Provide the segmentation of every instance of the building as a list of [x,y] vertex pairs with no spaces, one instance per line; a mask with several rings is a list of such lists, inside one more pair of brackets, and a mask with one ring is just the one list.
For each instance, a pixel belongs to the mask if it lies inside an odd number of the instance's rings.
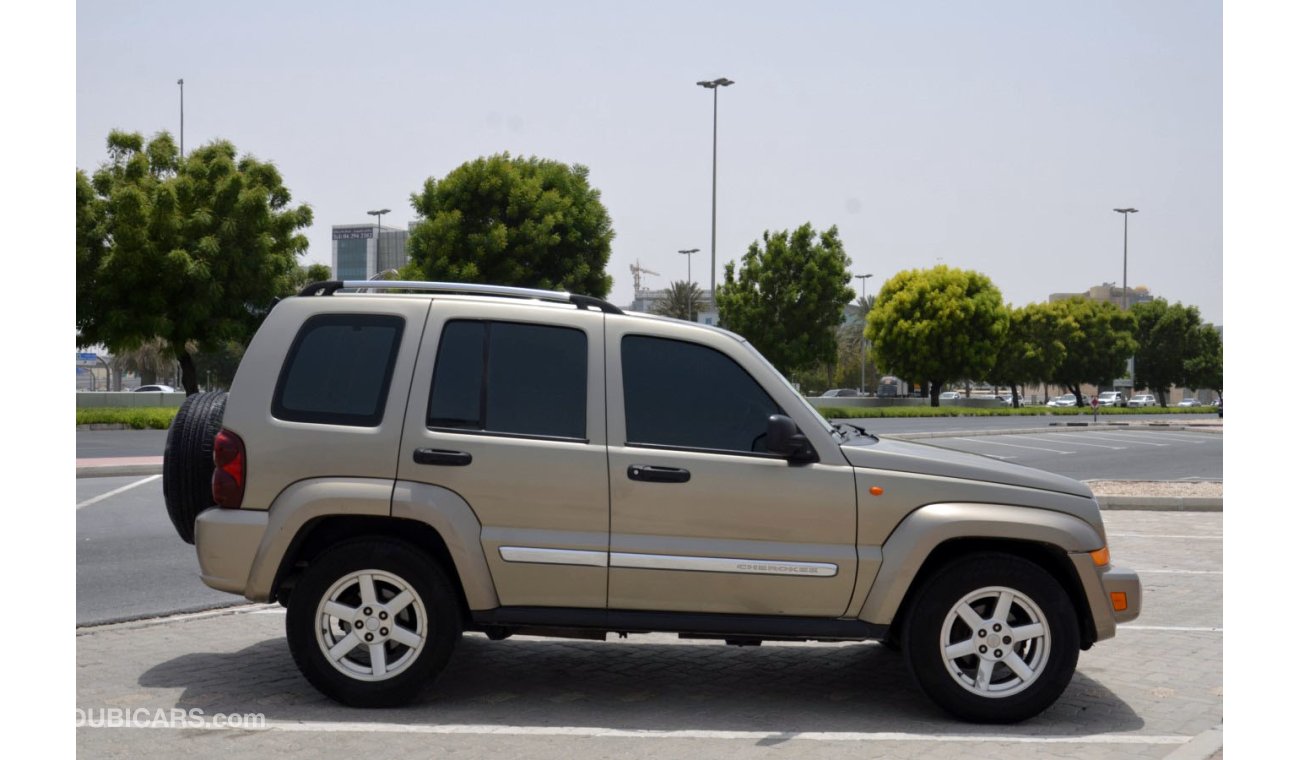
[[[1124,288],[1113,283],[1108,282],[1092,287],[1081,293],[1054,293],[1049,296],[1049,302],[1055,302],[1067,300],[1074,298],[1082,298],[1096,302],[1107,303],[1123,308],[1125,304],[1124,293]],[[1127,305],[1131,306],[1138,303],[1148,302],[1155,300],[1146,286],[1128,287]]]
[[332,269],[335,278],[342,280],[356,280],[369,279],[381,272],[400,269],[409,260],[407,245],[412,224],[406,230],[373,224],[339,225],[332,226]]
[[[623,309],[630,311],[648,313],[652,311],[655,304],[667,298],[667,289],[654,290],[650,289],[635,289],[633,303]],[[717,309],[711,292],[701,290],[702,309],[695,314],[695,322],[708,325],[717,325],[719,321]]]

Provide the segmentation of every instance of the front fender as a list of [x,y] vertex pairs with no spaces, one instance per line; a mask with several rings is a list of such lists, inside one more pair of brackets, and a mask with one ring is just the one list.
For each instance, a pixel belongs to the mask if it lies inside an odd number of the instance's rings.
[[1104,539],[1094,528],[1080,518],[1051,510],[993,504],[967,503],[944,503],[925,506],[910,513],[891,534],[882,547],[883,561],[858,617],[866,622],[884,624],[891,623],[907,592],[926,560],[939,545],[954,539],[980,538],[1027,541],[1053,546],[1069,554],[1094,551],[1104,546]]

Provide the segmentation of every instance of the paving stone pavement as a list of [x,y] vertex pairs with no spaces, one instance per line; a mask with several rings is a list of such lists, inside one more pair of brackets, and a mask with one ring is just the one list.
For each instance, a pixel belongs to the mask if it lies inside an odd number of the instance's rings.
[[[523,757],[766,757],[775,752],[811,758],[830,757],[1163,757],[1223,721],[1222,514],[1115,512],[1105,515],[1114,561],[1142,571],[1145,596],[1143,617],[1081,656],[1077,675],[1059,702],[1038,718],[1010,727],[974,726],[953,721],[935,708],[913,684],[902,657],[876,644],[771,644],[740,648],[655,634],[598,642],[522,637],[494,643],[474,633],[464,636],[447,669],[413,707],[372,711],[344,708],[319,695],[297,672],[284,639],[282,610],[269,606],[77,630],[77,706],[90,724],[77,728],[77,749],[87,757],[209,756],[236,757],[320,757],[409,751],[423,756],[476,758],[504,754]],[[142,715],[175,708],[218,714],[262,714],[270,730],[94,727],[106,709],[142,710]]]

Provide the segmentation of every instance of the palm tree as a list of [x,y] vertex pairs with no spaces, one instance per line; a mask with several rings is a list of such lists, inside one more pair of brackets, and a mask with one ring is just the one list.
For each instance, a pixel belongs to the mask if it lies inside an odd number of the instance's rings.
[[686,320],[693,320],[703,310],[704,302],[702,290],[693,282],[678,281],[672,283],[665,293],[665,297],[655,303],[650,310],[654,314]]

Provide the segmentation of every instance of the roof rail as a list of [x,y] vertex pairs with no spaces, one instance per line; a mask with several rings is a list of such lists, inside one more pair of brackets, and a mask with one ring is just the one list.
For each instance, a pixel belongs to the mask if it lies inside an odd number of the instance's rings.
[[568,292],[483,284],[414,281],[360,280],[330,280],[309,284],[300,291],[299,296],[331,295],[342,289],[391,290],[403,290],[442,293],[497,296],[539,300],[551,302],[570,303],[582,309],[596,309],[606,313],[623,314],[619,308],[602,299]]

